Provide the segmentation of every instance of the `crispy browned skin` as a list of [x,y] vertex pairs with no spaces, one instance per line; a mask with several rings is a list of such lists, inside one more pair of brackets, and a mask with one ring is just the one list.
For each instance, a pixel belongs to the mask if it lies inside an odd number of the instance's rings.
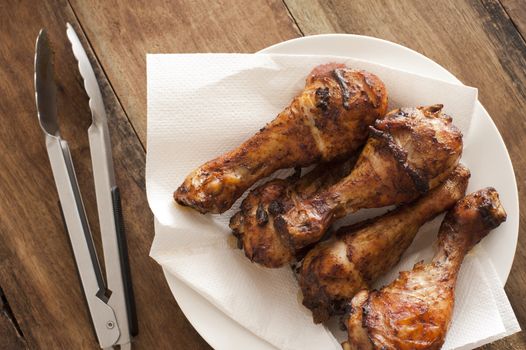
[[486,188],[469,195],[458,202],[447,214],[440,228],[438,239],[439,250],[431,262],[427,264],[421,262],[416,264],[412,271],[401,272],[397,280],[378,291],[360,291],[351,302],[351,312],[347,322],[349,341],[346,349],[422,350],[426,349],[435,350],[442,348],[450,322],[454,305],[454,290],[459,269],[466,253],[492,230],[506,220],[506,214],[499,200],[497,192],[492,188]]
[[243,248],[246,256],[252,261],[267,267],[276,268],[292,262],[295,258],[295,252],[291,251],[274,228],[273,221],[275,216],[283,213],[292,207],[295,203],[312,195],[318,191],[328,187],[349,174],[356,161],[357,156],[353,156],[345,161],[320,164],[310,172],[300,178],[298,173],[286,179],[274,179],[252,190],[243,201],[239,212],[230,219],[230,227],[238,240],[238,245]]
[[334,237],[319,244],[306,255],[300,271],[299,282],[304,297],[303,304],[312,310],[315,323],[323,322],[333,315],[345,312],[345,305],[359,290],[369,288],[372,283],[398,263],[402,255],[410,245],[419,229],[423,224],[451,207],[464,196],[470,175],[469,170],[462,165],[458,165],[448,179],[415,202],[400,207],[382,216],[354,225],[340,228]]
[[322,161],[329,161],[346,158],[363,145],[367,137],[367,129],[376,119],[385,115],[387,106],[387,95],[384,85],[380,79],[371,73],[351,69],[339,64],[318,65],[307,78],[304,90],[271,122],[237,148],[199,167],[188,176],[174,194],[174,198],[179,204],[192,207],[202,213],[220,213],[229,209],[241,194],[258,180],[265,177],[282,168],[303,167]]
[[378,119],[370,129],[370,136],[351,174],[326,190],[298,203],[285,214],[277,217],[274,222],[277,229],[294,251],[319,240],[334,220],[359,209],[381,207],[410,201],[441,183],[457,165],[462,152],[462,134],[452,123],[451,117],[442,113],[442,105],[434,105],[429,107],[404,108],[391,111],[384,119]]

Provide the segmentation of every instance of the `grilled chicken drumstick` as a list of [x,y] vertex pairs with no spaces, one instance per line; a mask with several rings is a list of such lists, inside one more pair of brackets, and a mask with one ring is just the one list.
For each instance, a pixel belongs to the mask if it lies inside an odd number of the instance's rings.
[[340,228],[332,238],[319,244],[308,253],[304,259],[299,273],[299,283],[304,296],[303,304],[312,310],[315,323],[324,322],[332,315],[344,313],[347,302],[360,290],[370,288],[372,283],[398,263],[402,255],[412,242],[420,227],[425,223],[451,207],[464,196],[470,175],[469,170],[462,165],[458,165],[448,178],[440,185],[413,203],[402,206],[382,216],[346,227]]
[[457,165],[462,151],[462,134],[451,122],[451,118],[442,112],[442,105],[434,105],[429,107],[403,108],[392,111],[382,119],[378,119],[370,129],[370,136],[351,174],[334,185],[310,198],[299,202],[286,213],[275,218],[274,226],[293,250],[298,250],[320,239],[333,221],[359,209],[381,207],[410,201],[441,183]]
[[350,69],[341,64],[329,64],[316,67],[307,78],[304,90],[271,122],[237,148],[199,167],[188,176],[174,194],[174,198],[179,204],[192,207],[202,213],[221,213],[229,209],[241,194],[258,180],[271,174],[278,169],[296,167],[302,167],[319,162],[345,158],[362,146],[367,137],[367,129],[377,118],[385,115],[387,106],[387,95],[384,85],[380,79],[371,73]]
[[443,345],[452,315],[454,303],[454,293],[457,275],[466,253],[492,230],[500,225],[506,218],[506,214],[499,200],[498,193],[492,188],[486,188],[469,195],[458,202],[447,214],[441,226],[438,237],[439,249],[432,261],[426,265],[422,262],[416,264],[412,271],[401,272],[397,280],[378,291],[361,291],[352,299],[350,315],[347,322],[349,340],[343,347],[347,350],[393,349],[402,350],[439,350]]
[[295,258],[295,254],[288,247],[274,228],[273,221],[275,216],[283,213],[289,209],[298,201],[313,195],[319,191],[330,186],[349,174],[355,163],[358,156],[354,156],[343,162],[322,163],[310,172],[300,178],[298,172],[286,179],[274,179],[262,185],[251,191],[241,204],[240,211],[233,216],[230,221],[230,227],[238,240],[238,246],[244,249],[245,255],[252,261],[267,267],[277,268],[292,262]]

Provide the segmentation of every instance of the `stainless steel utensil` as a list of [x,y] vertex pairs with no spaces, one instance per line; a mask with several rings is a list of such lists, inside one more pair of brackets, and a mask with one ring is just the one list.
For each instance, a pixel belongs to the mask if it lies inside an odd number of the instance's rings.
[[81,196],[68,144],[61,137],[58,125],[56,101],[56,86],[53,76],[53,54],[45,28],[41,30],[36,41],[35,70],[35,92],[39,123],[44,133],[47,150],[59,196],[63,217],[73,250],[74,256],[93,324],[101,348],[111,348],[115,345],[120,345],[121,349],[131,348],[131,337],[137,334],[137,323],[120,201],[119,190],[115,183],[111,147],[106,114],[101,92],[92,67],[79,39],[72,26],[67,23],[67,35],[78,63],[80,73],[84,80],[84,87],[90,99],[89,104],[92,115],[92,122],[88,132],[100,228],[103,248],[107,283],[104,281]]

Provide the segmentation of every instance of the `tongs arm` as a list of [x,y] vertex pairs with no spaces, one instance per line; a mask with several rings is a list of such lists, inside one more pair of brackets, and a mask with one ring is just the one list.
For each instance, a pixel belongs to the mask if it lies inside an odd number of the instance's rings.
[[107,284],[112,293],[108,303],[115,311],[121,331],[121,337],[117,344],[124,344],[130,342],[132,337],[136,335],[138,331],[130,269],[129,265],[119,189],[115,184],[109,132],[106,123],[94,123],[89,128],[88,133],[98,211],[106,270]]
[[83,287],[84,294],[90,311],[92,322],[100,344],[104,348],[112,347],[120,336],[115,315],[112,309],[106,302],[106,289],[102,276],[100,267],[77,181],[70,152],[67,142],[58,137],[47,134],[45,140],[54,178],[56,183],[62,210],[78,271]]
[[137,323],[131,278],[126,245],[126,241],[122,216],[119,191],[115,183],[110,137],[107,122],[107,117],[99,85],[92,67],[85,51],[73,27],[68,22],[67,27],[67,36],[71,43],[74,55],[77,60],[80,73],[84,80],[84,86],[89,98],[89,103],[92,116],[92,123],[88,130],[88,134],[98,212],[106,273],[106,281],[111,294],[107,304],[113,308],[117,319],[121,334],[116,344],[126,344],[131,341],[131,337],[137,334]]

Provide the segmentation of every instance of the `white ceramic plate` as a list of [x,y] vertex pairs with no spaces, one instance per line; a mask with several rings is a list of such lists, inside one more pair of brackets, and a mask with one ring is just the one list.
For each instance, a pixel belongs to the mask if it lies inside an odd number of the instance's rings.
[[[507,150],[499,132],[488,113],[478,102],[469,135],[465,139],[465,147],[464,158],[469,158],[472,163],[476,162],[478,171],[472,174],[469,190],[474,190],[487,186],[493,186],[498,190],[508,214],[507,222],[499,228],[500,233],[491,235],[481,242],[491,259],[503,284],[507,280],[512,264],[517,242],[519,216],[518,193],[513,168]],[[345,34],[332,34],[299,38],[277,44],[260,51],[262,53],[303,54],[316,54],[346,56],[367,60],[454,83],[461,82],[444,68],[428,58],[410,49],[388,41],[370,37]],[[212,347],[219,350],[228,349],[276,349],[271,345],[258,337],[224,314],[193,290],[175,277],[165,272],[168,283],[180,307],[193,326]],[[465,161],[468,167],[473,164]],[[477,147],[469,147],[470,143]]]

